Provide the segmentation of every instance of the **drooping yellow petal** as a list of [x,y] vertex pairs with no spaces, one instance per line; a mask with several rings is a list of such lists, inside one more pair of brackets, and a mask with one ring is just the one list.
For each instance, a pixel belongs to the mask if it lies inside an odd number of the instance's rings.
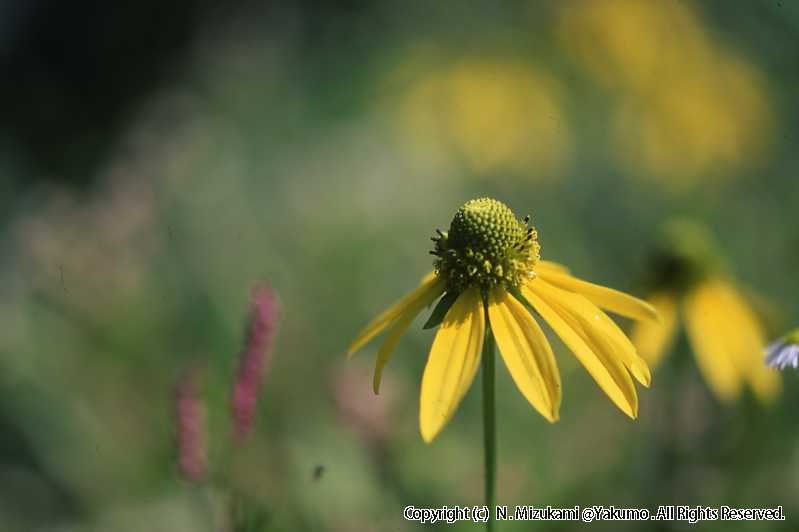
[[637,417],[638,402],[636,389],[630,377],[629,372],[642,384],[649,386],[651,378],[648,366],[637,354],[634,347],[624,334],[607,315],[583,296],[549,285],[542,280],[538,283],[553,294],[555,303],[549,303],[556,311],[560,310],[562,316],[577,332],[581,334],[590,348],[602,361],[622,391],[634,414],[630,417]]
[[544,260],[539,260],[535,265],[535,271],[538,272],[543,271],[547,271],[555,273],[560,273],[570,275],[570,270],[566,266],[556,262]]
[[541,278],[551,284],[569,291],[579,293],[596,305],[617,314],[638,320],[658,320],[657,311],[647,302],[625,293],[611,288],[591,283],[566,274],[545,269],[538,274]]
[[638,382],[647,387],[651,384],[651,374],[648,364],[639,356],[635,347],[631,341],[612,319],[584,296],[561,290],[557,293],[561,301],[568,304],[568,309],[578,317],[583,328],[597,333],[597,340],[599,345],[612,356],[617,356]]
[[514,381],[521,392],[538,412],[551,422],[558,421],[561,396],[561,385],[559,372],[550,346],[542,330],[528,310],[504,289],[497,287],[489,293],[488,312],[490,325],[503,359]]
[[560,302],[558,290],[540,279],[535,279],[522,287],[522,293],[561,339],[570,349],[609,398],[624,412],[632,418],[637,418],[637,396],[632,379],[621,361],[617,357],[611,356],[599,345],[597,334],[591,327],[586,328],[578,320],[581,316],[575,315]]
[[773,404],[782,391],[782,381],[778,372],[772,368],[765,367],[760,360],[760,364],[751,366],[748,375],[749,382],[755,395],[763,404],[768,405]]
[[359,349],[388,326],[395,320],[410,306],[415,304],[420,298],[424,298],[433,285],[439,290],[439,294],[443,293],[445,285],[444,280],[439,280],[432,271],[422,279],[420,286],[390,307],[379,315],[366,326],[349,346],[347,354],[349,358]]
[[731,353],[743,379],[749,383],[753,391],[760,401],[766,404],[772,403],[781,390],[781,381],[779,375],[765,366],[762,359],[762,354],[766,343],[765,336],[759,321],[742,296],[727,282],[720,280],[715,280],[712,285],[719,303],[725,310],[727,322],[724,324],[729,332],[726,336],[728,349]]
[[727,336],[732,331],[726,323],[726,310],[716,296],[712,283],[705,282],[692,290],[684,299],[686,331],[694,351],[699,369],[711,389],[720,400],[727,402],[734,400],[740,395],[742,380],[733,355],[727,347]]
[[607,325],[608,328],[614,330],[615,334],[610,337],[611,341],[617,345],[623,362],[636,380],[645,387],[651,386],[651,371],[647,362],[638,354],[637,350],[632,342],[622,330],[605,313],[600,313],[600,315]]
[[631,333],[631,340],[636,347],[639,355],[654,368],[659,363],[673,341],[677,327],[677,317],[678,313],[676,299],[670,294],[664,292],[653,294],[647,301],[656,308],[660,317],[660,322],[646,321],[640,321],[635,324]]
[[422,378],[420,401],[420,429],[423,440],[428,443],[432,441],[449,420],[472,382],[479,366],[485,328],[485,319],[480,293],[476,288],[469,288],[461,294],[447,313],[435,337]]
[[393,323],[389,331],[379,349],[376,364],[373,381],[374,394],[378,394],[383,370],[401,337],[406,331],[417,315],[427,306],[437,299],[441,294],[441,286],[436,283],[428,283],[426,289],[420,296],[411,302]]

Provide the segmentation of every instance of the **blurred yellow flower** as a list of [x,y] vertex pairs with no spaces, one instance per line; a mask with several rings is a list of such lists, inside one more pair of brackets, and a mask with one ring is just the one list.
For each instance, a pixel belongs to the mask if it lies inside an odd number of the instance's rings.
[[564,5],[558,29],[560,39],[566,49],[596,78],[606,87],[617,90],[628,90],[642,93],[655,90],[664,83],[670,83],[669,75],[705,69],[711,60],[712,46],[696,14],[683,2],[640,0],[577,0]]
[[536,230],[528,226],[529,218],[519,221],[507,206],[495,200],[484,198],[467,202],[457,212],[448,232],[439,232],[434,253],[437,257],[435,271],[426,276],[419,287],[380,315],[364,328],[349,348],[349,356],[386,328],[390,331],[379,350],[374,377],[374,391],[378,392],[382,372],[401,336],[420,312],[443,295],[425,327],[441,325],[434,339],[422,380],[420,402],[420,430],[424,441],[431,442],[450,419],[472,382],[480,365],[483,346],[493,336],[511,376],[520,391],[536,410],[550,422],[558,420],[561,397],[560,376],[550,344],[531,312],[535,310],[577,357],[608,397],[629,417],[636,418],[638,405],[636,388],[631,377],[647,387],[650,382],[649,369],[624,333],[599,307],[636,319],[652,319],[657,316],[650,305],[629,295],[572,277],[563,267],[540,259]]
[[703,71],[694,76],[688,76],[672,80],[641,100],[629,100],[624,103],[617,118],[616,131],[621,160],[632,168],[645,169],[644,176],[668,177],[678,182],[694,180],[700,175],[716,178],[729,176],[729,170],[743,167],[762,158],[771,140],[772,121],[770,107],[758,84],[751,68],[740,62],[719,59],[711,71]]
[[619,110],[615,119],[615,134],[620,160],[638,176],[655,177],[673,184],[693,181],[700,177],[722,178],[730,175],[730,170],[744,168],[763,159],[772,140],[774,116],[763,82],[754,68],[713,42],[695,12],[684,2],[657,2],[641,0],[586,0],[563,10],[559,35],[564,45],[599,82],[619,96]]
[[670,252],[659,259],[664,273],[658,281],[658,286],[647,300],[658,310],[662,319],[660,323],[638,323],[632,331],[631,338],[641,356],[653,367],[658,365],[674,340],[681,316],[700,371],[711,390],[721,401],[730,402],[739,397],[746,383],[762,403],[770,403],[781,390],[781,382],[778,375],[763,365],[763,352],[766,342],[762,327],[756,315],[713,257],[712,245],[704,228],[687,221],[679,221],[670,223],[666,230],[666,242]]
[[[413,64],[404,66],[394,73],[391,94],[391,112],[396,113],[394,121],[401,140],[416,157],[430,155],[447,159],[453,164],[461,164],[474,173],[507,172],[545,178],[557,177],[568,157],[569,135],[561,101],[561,88],[553,78],[520,61],[504,59],[465,58],[439,69],[426,69],[421,73]],[[401,92],[398,103],[396,93]]]

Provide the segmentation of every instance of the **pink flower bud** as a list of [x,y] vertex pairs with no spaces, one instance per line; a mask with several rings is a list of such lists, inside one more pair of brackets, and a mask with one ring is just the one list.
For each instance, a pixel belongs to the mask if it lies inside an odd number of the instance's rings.
[[258,395],[269,365],[279,312],[277,300],[272,290],[264,285],[256,285],[252,291],[251,313],[248,326],[246,341],[239,360],[239,364],[233,385],[231,404],[235,437],[240,442],[247,438],[253,429]]

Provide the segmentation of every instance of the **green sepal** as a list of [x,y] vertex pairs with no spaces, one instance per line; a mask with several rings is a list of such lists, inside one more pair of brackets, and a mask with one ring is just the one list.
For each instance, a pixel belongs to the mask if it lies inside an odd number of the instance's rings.
[[451,306],[453,305],[456,300],[459,293],[451,292],[447,292],[439,301],[433,311],[426,323],[423,325],[423,329],[429,329],[437,327],[442,322]]
[[514,297],[532,312],[538,314],[533,306],[521,292],[518,288],[510,286],[506,286],[506,290]]

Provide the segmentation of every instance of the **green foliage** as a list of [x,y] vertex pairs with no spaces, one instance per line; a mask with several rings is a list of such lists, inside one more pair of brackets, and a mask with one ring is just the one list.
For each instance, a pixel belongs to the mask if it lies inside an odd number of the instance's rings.
[[[737,138],[702,130],[704,102],[685,118],[664,99],[682,86],[666,74],[632,94],[583,64],[564,41],[561,3],[469,4],[388,1],[341,13],[281,12],[281,28],[266,30],[271,13],[247,12],[230,29],[209,33],[172,81],[131,116],[92,188],[77,190],[47,186],[25,189],[25,168],[0,159],[13,177],[14,205],[0,236],[0,502],[0,529],[93,531],[302,530],[475,530],[474,523],[421,525],[404,521],[403,508],[482,505],[482,462],[479,390],[473,387],[445,432],[430,446],[421,443],[417,420],[419,385],[431,334],[415,323],[386,368],[380,397],[370,392],[374,348],[345,361],[346,343],[375,313],[414,287],[431,266],[428,235],[470,197],[496,197],[518,213],[532,213],[543,258],[568,264],[576,275],[644,297],[658,250],[658,227],[674,213],[697,219],[712,228],[732,276],[748,288],[766,330],[774,338],[799,322],[796,142],[799,134],[795,37],[799,14],[789,3],[705,2],[688,8],[705,40],[754,70],[770,113],[750,152],[738,153]],[[497,504],[565,507],[599,505],[656,510],[658,505],[784,507],[786,531],[798,528],[799,373],[784,372],[784,393],[770,410],[746,396],[739,404],[720,405],[708,391],[682,338],[640,395],[639,419],[634,422],[617,412],[551,334],[565,390],[560,422],[551,425],[530,410],[503,369],[497,372]],[[255,433],[243,446],[231,440],[230,391],[241,349],[250,288],[259,279],[271,283],[284,308],[271,368],[260,397]],[[175,453],[174,388],[184,369],[202,367],[209,471],[201,486],[180,479]],[[561,113],[537,117],[534,130],[513,119],[531,95]],[[524,153],[509,154],[493,143],[492,116],[502,115],[503,130]],[[423,328],[439,324],[449,306],[445,295]],[[499,531],[530,530],[529,523],[497,523]],[[713,74],[713,54],[691,66]],[[546,530],[573,530],[573,523],[546,523]],[[618,523],[594,522],[591,530],[617,530]],[[650,523],[628,522],[624,530],[652,530]],[[637,141],[672,143],[662,152]],[[726,530],[724,522],[707,522],[702,530]],[[723,155],[723,172],[705,166]],[[762,523],[741,523],[741,529],[762,530]],[[669,129],[683,120],[697,129]],[[234,495],[247,504],[232,513]],[[463,145],[476,150],[474,158],[463,156]],[[523,96],[511,86],[520,75]],[[647,171],[663,156],[663,169]]]

